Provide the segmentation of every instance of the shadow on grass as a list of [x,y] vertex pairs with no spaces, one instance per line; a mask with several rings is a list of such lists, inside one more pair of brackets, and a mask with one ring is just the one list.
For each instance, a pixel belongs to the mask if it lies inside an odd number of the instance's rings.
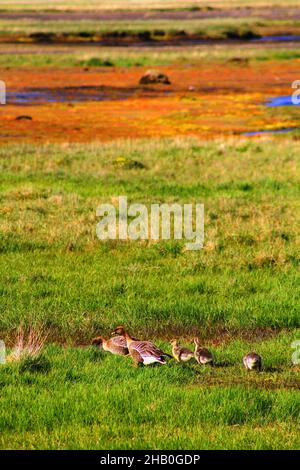
[[228,361],[221,361],[217,363],[215,363],[213,367],[216,368],[226,368],[235,366],[236,364],[232,362]]

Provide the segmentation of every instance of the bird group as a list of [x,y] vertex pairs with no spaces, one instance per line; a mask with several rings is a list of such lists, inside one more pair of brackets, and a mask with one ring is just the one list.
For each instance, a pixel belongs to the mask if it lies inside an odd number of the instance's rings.
[[[136,338],[129,334],[127,330],[122,326],[118,326],[112,333],[113,337],[106,339],[100,335],[92,340],[92,344],[106,351],[116,355],[126,356],[130,356],[136,366],[155,364],[153,363],[166,364],[166,358],[174,358],[178,362],[186,362],[192,359],[196,360],[198,364],[214,366],[214,358],[212,353],[206,348],[202,347],[198,338],[193,339],[195,347],[194,351],[185,347],[180,346],[177,339],[171,340],[172,350],[172,356],[162,350],[150,341],[143,341]],[[260,371],[262,366],[262,358],[255,352],[250,352],[243,357],[243,364],[247,370],[256,370]]]

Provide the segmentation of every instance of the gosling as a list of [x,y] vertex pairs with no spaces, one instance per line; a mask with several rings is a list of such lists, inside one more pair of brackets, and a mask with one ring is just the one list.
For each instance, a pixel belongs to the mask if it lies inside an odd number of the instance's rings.
[[243,357],[243,363],[246,369],[249,370],[254,370],[261,371],[262,365],[262,358],[256,352],[252,352],[250,353],[249,353]]
[[194,341],[195,347],[194,356],[199,365],[204,365],[209,364],[207,365],[213,366],[214,362],[214,358],[212,353],[207,349],[200,346],[200,342],[198,338],[195,338]]
[[172,347],[172,354],[175,359],[179,362],[186,362],[190,360],[190,359],[194,357],[194,352],[189,349],[178,345],[178,341],[175,339],[171,341]]

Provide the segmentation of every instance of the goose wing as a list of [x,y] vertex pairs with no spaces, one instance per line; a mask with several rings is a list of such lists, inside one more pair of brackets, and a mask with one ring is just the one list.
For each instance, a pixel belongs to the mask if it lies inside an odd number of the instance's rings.
[[192,355],[194,354],[193,351],[190,350],[190,349],[183,347],[180,348],[180,353],[186,355],[192,354]]
[[190,350],[190,349],[183,347],[184,348],[180,348],[179,357],[181,361],[186,361],[192,358],[194,355],[193,351]]
[[129,351],[135,351],[140,355],[144,362],[153,359],[160,362],[164,362],[164,358],[166,355],[162,350],[149,341],[133,341],[130,345],[129,349],[131,350]]
[[121,336],[117,336],[112,338],[107,341],[105,346],[104,349],[105,350],[112,353],[112,354],[123,355],[128,355],[129,352],[127,346],[126,340]]
[[213,362],[213,355],[208,349],[204,348],[200,348],[195,354],[195,357],[199,359],[201,363]]
[[126,339],[122,336],[113,336],[109,341],[113,344],[117,346],[123,347],[126,348],[127,346]]

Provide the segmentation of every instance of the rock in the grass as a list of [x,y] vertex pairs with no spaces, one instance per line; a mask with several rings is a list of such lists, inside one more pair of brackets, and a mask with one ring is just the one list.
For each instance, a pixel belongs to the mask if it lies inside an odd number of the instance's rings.
[[153,70],[149,70],[145,72],[145,74],[140,78],[139,83],[142,84],[157,84],[155,83],[169,84],[171,83],[167,75],[164,74],[158,71]]
[[133,169],[146,169],[146,166],[141,162],[137,160],[128,160],[124,165],[125,168],[130,170]]
[[19,121],[24,120],[31,121],[32,119],[32,117],[28,115],[19,115],[21,116],[17,116],[16,119],[17,120]]
[[36,33],[32,33],[28,36],[35,42],[42,43],[48,43],[54,41],[56,35],[54,33],[44,32],[34,32]]
[[226,62],[230,63],[243,65],[247,65],[249,63],[249,59],[248,58],[240,57],[235,57],[231,58]]

